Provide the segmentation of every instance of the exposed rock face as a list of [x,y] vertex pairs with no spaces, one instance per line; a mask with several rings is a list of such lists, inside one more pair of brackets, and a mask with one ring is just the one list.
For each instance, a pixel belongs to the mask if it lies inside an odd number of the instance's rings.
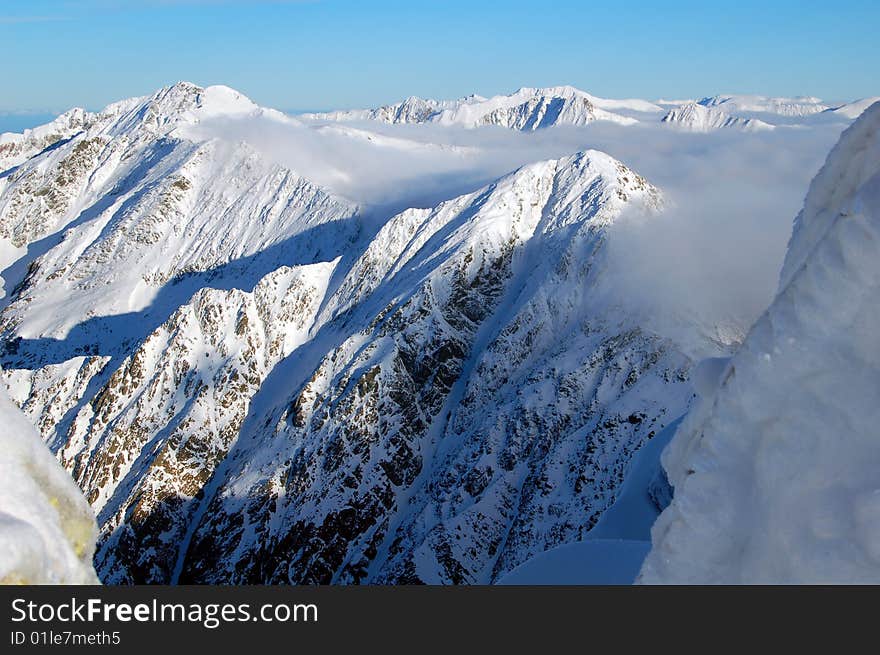
[[610,308],[591,307],[584,295],[600,274],[603,228],[628,203],[657,209],[660,195],[641,178],[602,153],[591,152],[573,158],[529,166],[486,189],[428,210],[408,211],[390,220],[341,286],[334,302],[349,309],[348,321],[368,326],[334,347],[313,371],[305,367],[288,385],[298,390],[253,424],[269,427],[268,434],[237,445],[250,453],[237,459],[196,531],[180,581],[487,583],[536,552],[582,535],[611,500],[629,455],[687,403],[686,358],[662,341],[622,322]]
[[[326,289],[333,264],[318,264],[295,268],[280,268],[259,282],[253,293],[202,289],[120,363],[75,414],[66,434],[54,434],[59,458],[86,492],[101,520],[102,542],[96,561],[106,583],[168,581],[199,494],[238,435],[249,401],[274,365],[304,341]],[[57,426],[44,418],[67,408],[66,398],[58,401],[59,392],[81,389],[85,371],[93,372],[96,358],[90,358],[78,369],[57,370],[53,384],[38,384],[54,373],[49,367],[33,374],[25,407],[41,411],[41,424],[51,435]],[[47,398],[46,402],[34,405],[37,398]]]

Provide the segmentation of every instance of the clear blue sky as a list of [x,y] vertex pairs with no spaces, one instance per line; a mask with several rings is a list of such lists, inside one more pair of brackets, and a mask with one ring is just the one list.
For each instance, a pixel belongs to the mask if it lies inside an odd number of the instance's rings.
[[115,99],[144,94],[181,79],[203,84],[223,83],[238,88],[260,104],[287,109],[371,106],[411,95],[454,97],[476,92],[487,96],[525,86],[571,84],[606,97],[692,97],[724,92],[749,92],[780,95],[809,94],[842,101],[880,93],[879,0],[727,2],[678,0],[613,2],[510,0],[505,1],[329,0],[0,0],[0,58],[4,63],[0,110],[56,110],[78,105],[96,109]]

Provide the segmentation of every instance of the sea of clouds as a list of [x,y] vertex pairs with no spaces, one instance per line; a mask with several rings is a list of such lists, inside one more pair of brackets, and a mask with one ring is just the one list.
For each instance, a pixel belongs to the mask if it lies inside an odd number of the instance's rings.
[[430,125],[388,125],[377,123],[312,123],[270,114],[259,118],[207,120],[187,136],[245,141],[272,159],[337,194],[361,205],[375,230],[389,217],[408,207],[426,207],[476,189],[525,164],[595,148],[613,155],[663,190],[667,208],[659,215],[627,213],[610,228],[604,293],[660,333],[681,342],[692,329],[716,330],[719,343],[735,343],[772,299],[794,217],[800,209],[809,184],[846,124],[817,121],[811,126],[780,127],[772,131],[750,133],[724,129],[707,134],[684,132],[656,122],[627,126],[598,122],[586,127],[555,127],[527,133],[492,127],[468,129]]

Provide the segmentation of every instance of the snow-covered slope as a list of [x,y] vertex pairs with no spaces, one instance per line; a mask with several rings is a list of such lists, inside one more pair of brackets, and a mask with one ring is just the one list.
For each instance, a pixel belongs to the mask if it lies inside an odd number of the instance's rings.
[[55,147],[83,131],[89,130],[115,136],[130,130],[137,124],[155,133],[169,130],[182,123],[193,123],[213,116],[224,115],[238,115],[270,111],[258,107],[237,91],[224,86],[199,87],[190,83],[182,82],[173,86],[162,89],[151,96],[133,98],[110,105],[100,112],[95,113],[76,108],[67,111],[50,123],[19,133],[0,133],[0,172],[15,166],[48,148]]
[[880,101],[880,96],[875,96],[854,101],[825,111],[829,114],[849,119],[856,119],[870,106]]
[[493,97],[484,101],[462,104],[454,108],[441,111],[431,120],[444,125],[460,125],[466,127],[477,127],[487,125],[494,125],[518,130],[529,131],[555,125],[585,125],[595,121],[609,121],[622,124],[633,124],[636,120],[601,108],[593,102],[593,97],[572,87],[553,87],[544,89],[524,88],[512,94]]
[[719,110],[710,108],[694,102],[687,102],[668,111],[662,118],[661,122],[695,132],[709,132],[717,129],[732,128],[750,131],[773,129],[773,126],[757,119],[750,119],[733,116]]
[[94,116],[80,108],[74,108],[62,114],[52,122],[32,129],[28,129],[21,133],[0,133],[0,171],[4,171],[19,164],[27,159],[49,147],[80,132],[88,124],[93,120]]
[[545,549],[581,539],[613,499],[632,454],[687,408],[689,359],[676,344],[653,334],[601,293],[608,228],[624,210],[659,217],[662,195],[643,178],[606,154],[591,151],[525,166],[487,186],[428,208],[410,209],[379,221],[378,232],[362,232],[356,209],[239,142],[199,137],[193,126],[208,116],[248,116],[261,110],[233,92],[178,85],[153,96],[112,105],[70,140],[26,160],[9,174],[0,193],[0,216],[13,249],[3,273],[9,292],[2,318],[6,386],[98,511],[101,536],[96,563],[108,582],[397,582],[490,582]]
[[781,276],[778,295],[730,361],[716,371],[714,384],[702,384],[700,405],[687,417],[662,459],[676,495],[653,529],[653,548],[641,570],[642,583],[880,583],[880,493],[876,476],[880,459],[878,388],[880,384],[880,344],[877,327],[880,322],[880,118],[880,105],[873,105],[845,132],[812,184],[795,225]]
[[791,97],[772,97],[756,95],[717,95],[700,99],[699,104],[706,107],[713,107],[730,114],[769,114],[787,117],[804,117],[824,111],[831,108],[819,98],[805,96]]
[[462,99],[441,101],[411,97],[401,102],[370,109],[305,114],[300,117],[309,122],[377,121],[392,124],[434,123],[472,128],[487,125],[493,125],[528,131],[555,125],[586,125],[595,121],[609,121],[621,124],[660,120],[681,124],[693,130],[706,131],[723,127],[736,127],[749,130],[769,129],[778,125],[801,124],[820,114],[854,120],[870,103],[871,98],[839,106],[830,105],[815,97],[777,97],[754,95],[715,95],[696,100],[659,100],[655,103],[636,99],[617,100],[597,97],[571,86],[557,86],[541,88],[522,88],[513,93],[486,98],[474,95]]
[[94,550],[96,531],[94,515],[80,492],[43,443],[33,427],[10,401],[4,391],[0,390],[0,486],[0,584],[93,584],[98,582],[91,561]]
[[0,234],[7,242],[0,271],[6,294],[0,329],[20,340],[6,350],[15,366],[32,366],[86,354],[119,355],[151,331],[202,286],[252,288],[260,278],[284,263],[307,263],[332,259],[341,245],[351,240],[358,230],[354,207],[317,187],[295,173],[269,161],[246,144],[218,140],[192,141],[180,130],[217,113],[236,115],[258,111],[248,99],[225,87],[200,88],[181,83],[147,98],[111,105],[87,129],[51,150],[28,159],[0,181]]
[[609,540],[589,540],[562,545],[535,556],[497,581],[499,585],[626,585],[632,584],[650,547],[650,542],[634,540],[613,539]]
[[673,345],[632,324],[609,307],[591,302],[590,290],[601,280],[605,229],[625,207],[651,212],[660,208],[660,194],[639,176],[606,155],[594,151],[525,167],[486,188],[426,210],[410,210],[391,219],[356,263],[324,310],[342,312],[293,358],[278,368],[257,398],[224,476],[194,533],[180,572],[180,582],[378,582],[487,583],[544,549],[581,538],[613,498],[631,454],[687,405],[690,393],[686,378],[689,362]]
[[639,113],[650,113],[663,111],[654,104],[640,100],[611,100],[599,98],[569,86],[542,88],[523,88],[509,95],[501,95],[486,99],[479,96],[472,96],[456,101],[440,101],[409,98],[404,102],[375,109],[305,115],[310,120],[377,120],[389,123],[421,123],[430,122],[471,128],[488,125],[494,125],[518,130],[529,131],[558,124],[573,125],[585,125],[597,120],[628,124],[638,122],[633,117],[616,112]]
[[[633,458],[657,449],[692,399],[689,353],[725,350],[709,337],[718,325],[663,338],[649,312],[639,313],[610,270],[621,217],[639,225],[667,220],[662,192],[630,168],[601,151],[583,151],[574,130],[543,133],[549,142],[566,133],[573,139],[527,160],[522,152],[482,174],[469,167],[484,140],[520,144],[542,141],[540,135],[392,127],[301,122],[261,108],[229,88],[181,84],[89,114],[53,143],[34,145],[0,175],[0,269],[6,293],[1,312],[3,380],[10,394],[87,495],[101,526],[96,565],[107,582],[495,582],[543,551],[590,539],[641,541],[653,506],[644,498],[645,467]],[[566,87],[439,105],[432,121],[446,117],[456,125],[497,124],[523,130],[561,122],[584,124],[610,111],[660,117],[662,112],[639,101],[603,101]],[[310,163],[339,169],[340,177],[366,170],[341,163],[354,142],[377,180],[393,153],[396,162],[459,157],[463,163],[447,169],[456,180],[418,204],[356,206],[308,180]],[[665,140],[687,138],[656,126],[643,128]],[[416,121],[420,105],[413,100],[397,117]],[[291,148],[306,151],[299,159],[277,152]]]

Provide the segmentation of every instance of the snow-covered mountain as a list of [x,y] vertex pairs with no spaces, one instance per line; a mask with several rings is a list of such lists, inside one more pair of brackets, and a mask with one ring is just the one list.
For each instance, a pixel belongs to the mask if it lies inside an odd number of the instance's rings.
[[580,538],[610,502],[631,454],[688,404],[687,359],[673,345],[627,322],[611,308],[591,303],[589,291],[601,279],[604,229],[625,207],[656,212],[660,194],[632,171],[600,152],[530,165],[485,188],[427,210],[410,210],[389,220],[325,306],[340,312],[296,362],[281,368],[246,424],[222,482],[207,502],[182,566],[180,581],[373,582],[486,583],[547,547]]
[[690,360],[675,343],[651,333],[601,293],[607,229],[623,211],[661,217],[662,193],[610,156],[594,150],[526,166],[486,186],[429,208],[411,209],[382,220],[378,232],[363,232],[359,209],[266,158],[245,143],[196,138],[192,125],[216,115],[248,116],[266,112],[232,90],[182,84],[87,115],[80,129],[8,170],[0,189],[0,217],[6,242],[3,377],[11,394],[86,494],[98,516],[101,534],[96,563],[105,582],[229,581],[234,582],[490,582],[538,552],[582,537],[613,499],[632,454],[688,406]]
[[717,95],[704,98],[698,101],[701,106],[719,109],[727,113],[737,115],[760,114],[768,114],[786,117],[804,117],[824,111],[831,108],[820,99],[815,97],[802,96],[794,97],[772,97],[756,95],[735,95]]
[[638,121],[631,116],[623,114],[662,112],[661,108],[649,102],[640,100],[613,100],[598,98],[571,86],[541,88],[523,88],[509,95],[499,95],[487,99],[477,95],[454,101],[426,100],[412,97],[400,103],[380,107],[376,109],[303,115],[304,119],[341,121],[360,120],[375,120],[393,124],[404,123],[437,123],[443,125],[455,125],[470,128],[491,125],[526,131],[557,125],[585,125],[595,121],[610,121],[622,124],[631,124]]
[[527,131],[557,125],[584,126],[596,121],[609,121],[624,125],[661,120],[668,123],[675,123],[696,131],[708,131],[727,126],[750,130],[770,129],[777,125],[801,124],[820,114],[832,115],[843,120],[855,119],[869,103],[870,99],[839,106],[831,105],[814,96],[776,97],[753,95],[715,95],[696,100],[660,100],[655,103],[636,99],[619,100],[600,98],[570,86],[522,88],[513,93],[489,98],[473,95],[461,99],[442,101],[412,97],[400,102],[370,109],[304,114],[300,117],[307,122],[332,122],[375,121],[391,124],[413,124],[430,123],[471,128],[492,125]]
[[866,110],[875,103],[880,102],[880,96],[875,96],[858,100],[830,109],[826,110],[828,114],[832,114],[838,116],[848,119],[856,119]]
[[0,327],[34,343],[33,348],[18,351],[20,361],[55,361],[70,354],[119,353],[145,335],[146,325],[125,319],[141,312],[156,326],[201,286],[228,287],[251,279],[250,286],[286,261],[324,260],[328,243],[344,243],[358,233],[354,207],[318,188],[300,176],[269,161],[245,144],[210,140],[196,143],[178,134],[179,129],[218,113],[237,115],[259,111],[249,100],[225,87],[200,88],[181,83],[147,98],[112,105],[91,119],[84,130],[8,171],[0,181],[0,235],[8,241],[5,259],[13,263],[2,270],[6,296]]
[[718,129],[733,128],[747,131],[768,130],[775,127],[760,120],[733,116],[717,109],[707,107],[695,102],[687,102],[670,110],[662,117],[661,122],[684,129],[697,132],[708,132]]
[[27,129],[22,133],[0,133],[0,170],[4,171],[24,161],[48,147],[68,138],[82,130],[85,124],[94,117],[80,108],[74,108],[62,114],[50,123],[31,129]]
[[702,397],[698,406],[688,415],[662,459],[675,491],[672,503],[653,527],[653,546],[639,578],[647,583],[880,583],[880,495],[877,488],[878,441],[880,366],[877,327],[880,315],[880,106],[875,103],[844,133],[813,182],[795,223],[776,298],[733,357],[697,387]]
[[6,171],[49,148],[56,148],[72,137],[88,131],[94,136],[114,137],[124,134],[138,125],[152,135],[169,132],[182,123],[191,124],[213,116],[226,116],[266,112],[281,115],[273,110],[259,108],[240,93],[224,86],[200,87],[184,82],[161,90],[150,97],[134,98],[110,105],[100,112],[88,112],[79,107],[69,110],[50,123],[23,132],[0,134],[0,171]]
[[[522,90],[513,95],[440,103],[412,100],[374,115],[294,119],[256,105],[232,89],[182,83],[93,112],[71,111],[52,124],[5,138],[0,179],[1,376],[9,393],[83,491],[98,517],[97,571],[105,582],[378,582],[490,583],[542,552],[598,535],[618,519],[604,514],[620,494],[619,512],[634,492],[624,477],[645,468],[633,455],[656,449],[692,401],[692,353],[730,354],[724,325],[702,325],[672,339],[622,297],[609,261],[620,221],[666,221],[664,192],[608,153],[576,147],[515,162],[488,150],[492,174],[480,177],[471,167],[482,147],[425,140],[415,127],[395,135],[340,122],[354,119],[533,129],[555,124],[586,125],[599,119],[627,123],[649,116],[663,139],[682,138],[656,125],[663,110],[647,102],[600,100],[570,87]],[[367,169],[379,180],[391,160],[400,167],[441,157],[454,181],[415,206],[350,201],[310,180],[310,161],[327,185]],[[320,157],[301,156],[294,171],[286,148],[320,150]],[[356,142],[364,162],[359,169],[343,165]],[[524,142],[539,139],[501,130],[488,136]]]
[[0,584],[92,584],[98,581],[91,560],[94,552],[96,535],[95,518],[82,494],[42,442],[34,427],[10,401],[4,391],[0,389],[0,420],[4,428],[0,432]]
[[872,102],[869,98],[842,105],[829,103],[812,96],[780,97],[753,95],[715,95],[696,100],[660,100],[656,102],[634,99],[620,100],[600,98],[570,86],[522,88],[513,93],[489,98],[473,95],[456,100],[437,100],[412,97],[400,102],[369,109],[304,114],[299,117],[307,123],[336,123],[373,121],[395,125],[429,123],[470,128],[492,125],[523,131],[530,131],[554,125],[584,126],[597,121],[606,121],[626,125],[660,120],[665,123],[674,123],[694,131],[707,131],[730,127],[748,130],[765,130],[781,125],[804,125],[824,118],[845,121],[853,120]]

